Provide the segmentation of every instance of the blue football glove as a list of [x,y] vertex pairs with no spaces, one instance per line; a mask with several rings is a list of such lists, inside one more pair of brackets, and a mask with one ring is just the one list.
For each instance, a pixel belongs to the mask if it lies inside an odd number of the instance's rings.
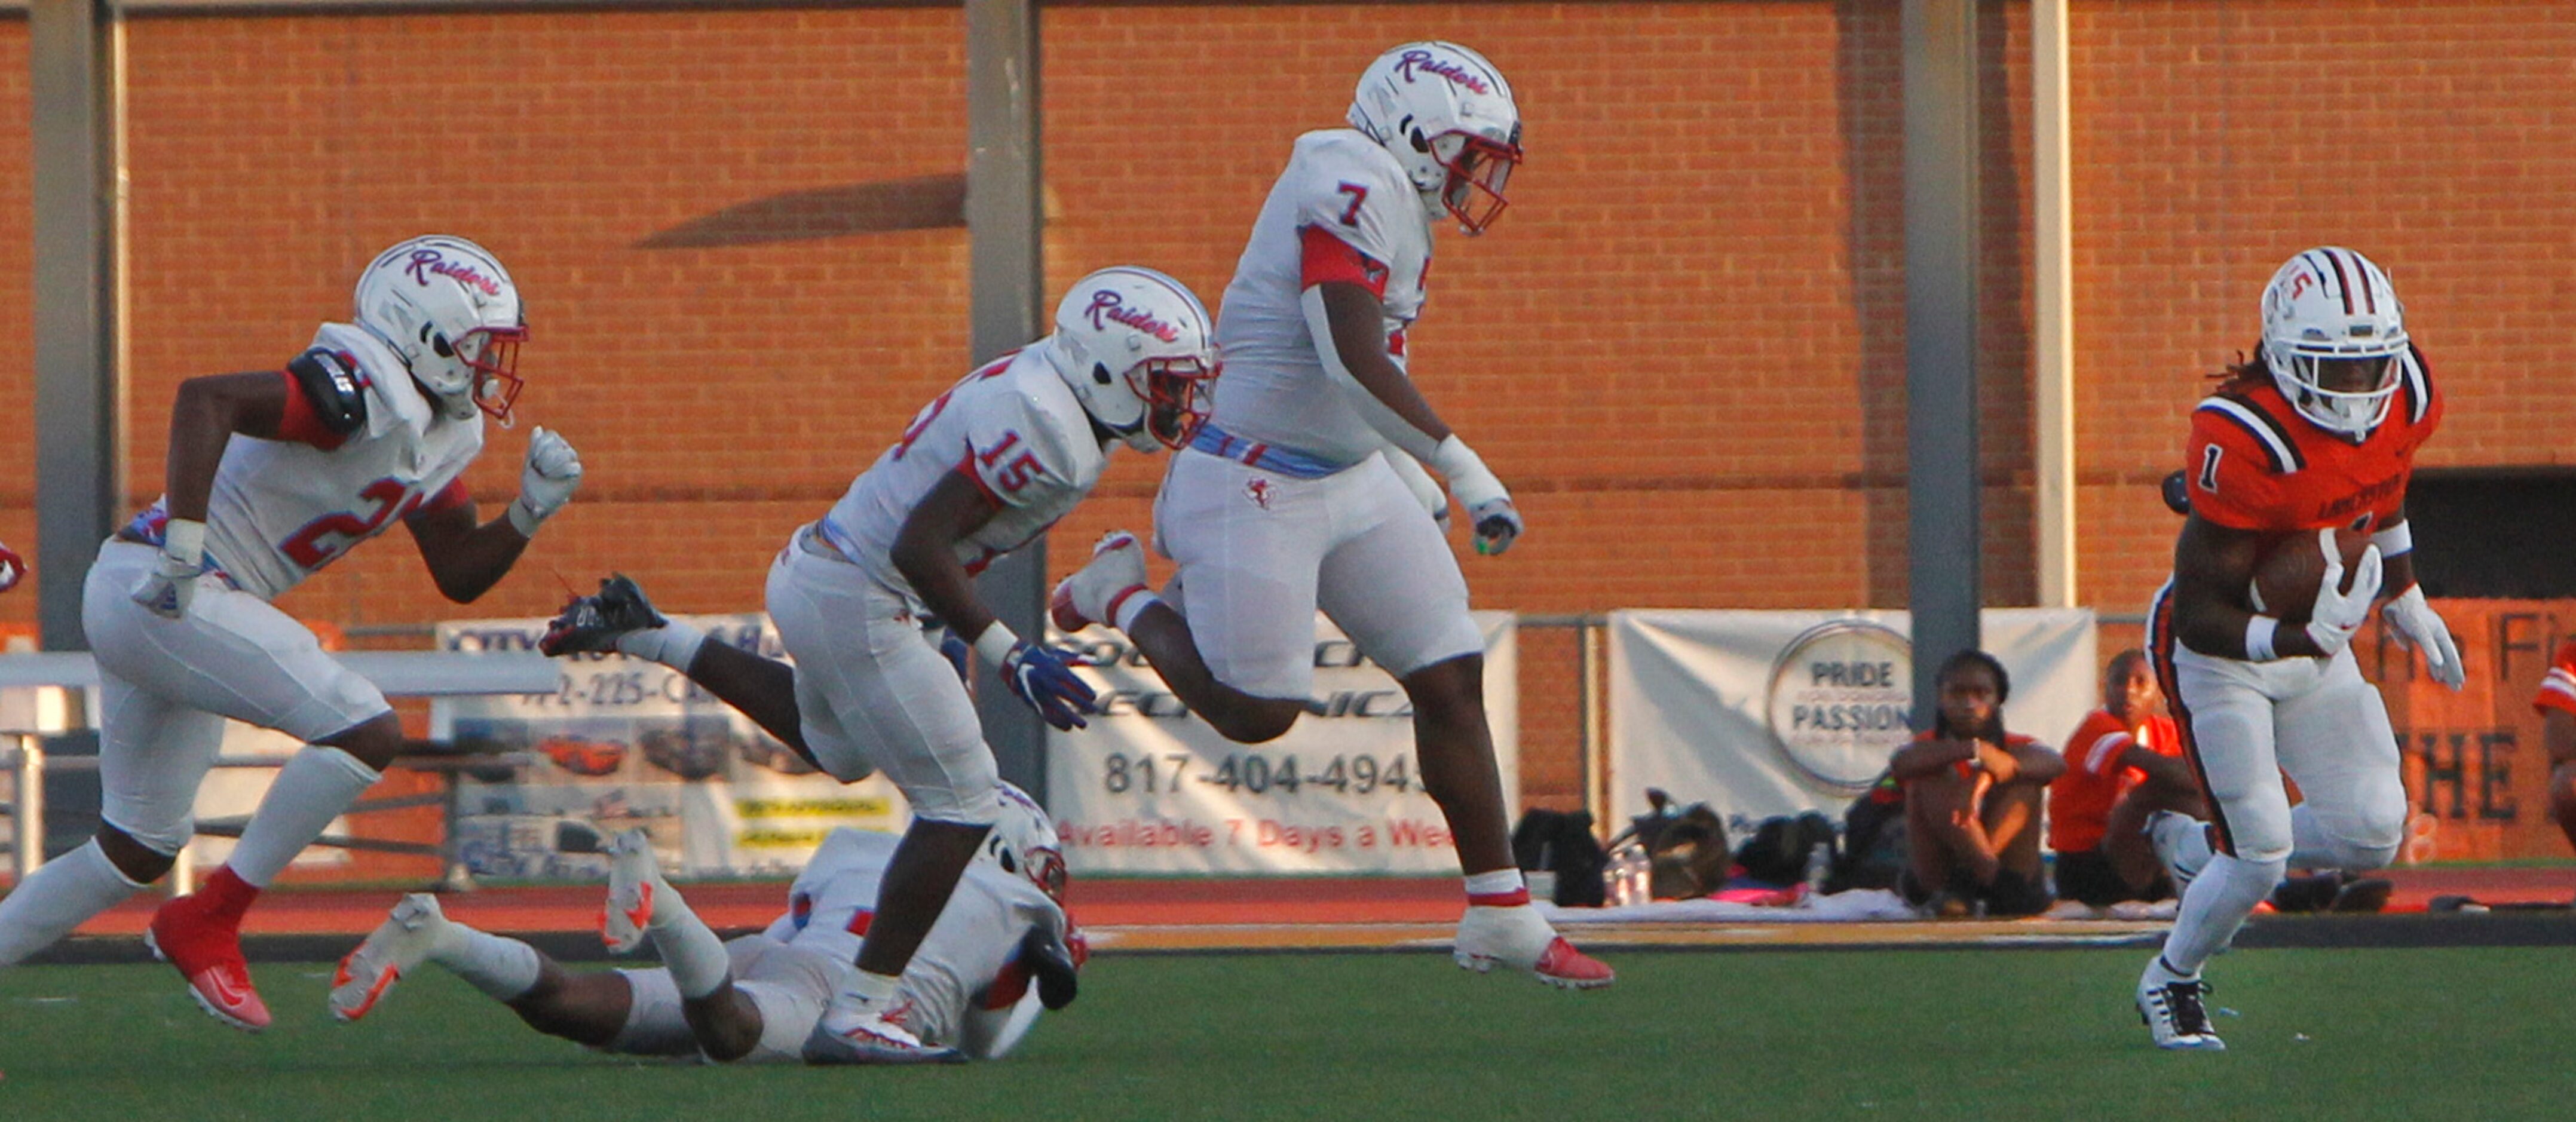
[[1069,659],[1065,653],[1022,640],[1013,647],[997,669],[1003,681],[1014,694],[1031,705],[1050,726],[1063,731],[1088,727],[1083,715],[1090,712],[1097,696],[1094,690],[1072,673],[1070,666],[1083,664],[1078,656]]
[[953,630],[942,626],[940,632],[939,651],[951,664],[962,681],[971,683],[970,662],[972,647]]

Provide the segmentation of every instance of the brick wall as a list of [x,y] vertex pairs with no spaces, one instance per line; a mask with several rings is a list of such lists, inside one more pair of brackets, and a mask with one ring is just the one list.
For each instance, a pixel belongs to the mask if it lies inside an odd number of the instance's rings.
[[[573,436],[591,473],[582,497],[477,612],[539,614],[603,569],[632,571],[678,609],[755,606],[767,556],[965,364],[965,233],[953,225],[725,248],[640,248],[656,232],[781,193],[871,184],[918,205],[964,165],[962,17],[954,9],[860,8],[769,11],[143,18],[130,25],[134,325],[130,462],[137,502],[157,491],[165,401],[182,376],[274,365],[344,307],[353,272],[383,243],[432,228],[474,235],[505,256],[531,301],[525,415]],[[1358,70],[1384,44],[1431,35],[1474,43],[1509,73],[1525,105],[1530,155],[1505,219],[1484,239],[1443,236],[1435,295],[1416,341],[1419,380],[1523,500],[1532,534],[1506,558],[1465,560],[1480,605],[1552,613],[1650,606],[1821,607],[1905,602],[1899,5],[1884,0],[1668,4],[1069,6],[1044,13],[1050,278],[1127,260],[1163,267],[1213,298],[1295,133],[1337,123]],[[2082,598],[2107,613],[2136,612],[2164,571],[2173,523],[2153,498],[2205,373],[2250,343],[2258,288],[2283,256],[2321,240],[2355,245],[2389,265],[2452,401],[2450,428],[2428,453],[2435,465],[2568,462],[2576,399],[2547,392],[2556,308],[2575,292],[2576,12],[2550,2],[2077,1],[2073,28]],[[2027,18],[2021,3],[1986,8],[1984,426],[1989,602],[2030,597]],[[450,616],[399,541],[361,551],[289,599],[292,611],[361,625]],[[1574,801],[1572,673],[1529,659],[1526,789],[1542,801]],[[0,392],[26,401],[26,178],[0,171]],[[1146,523],[1157,462],[1123,454],[1053,554],[1061,572],[1103,527]],[[27,418],[0,415],[0,538],[30,541]],[[0,144],[25,145],[24,26],[0,22]],[[471,484],[496,504],[512,492],[523,435],[499,432]],[[33,616],[25,595],[0,600],[0,621]]]

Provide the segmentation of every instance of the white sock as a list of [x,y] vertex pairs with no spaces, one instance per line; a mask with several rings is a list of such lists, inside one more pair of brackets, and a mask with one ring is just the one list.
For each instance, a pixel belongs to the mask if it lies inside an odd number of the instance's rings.
[[0,966],[14,965],[67,936],[89,918],[127,899],[144,886],[126,878],[110,861],[94,839],[71,852],[44,865],[0,901]]
[[854,970],[845,986],[845,992],[864,1000],[873,1008],[882,1008],[893,1000],[899,991],[900,978],[862,970]]
[[665,882],[657,884],[647,934],[683,998],[703,998],[715,992],[729,977],[730,959],[721,939],[687,906],[686,901]]
[[1131,628],[1138,615],[1148,608],[1164,602],[1152,591],[1134,593],[1116,607],[1114,620],[1110,621],[1117,630],[1125,632]]
[[686,674],[706,636],[701,629],[682,622],[672,621],[661,627],[628,632],[617,637],[615,644],[620,653],[656,662]]
[[521,941],[487,933],[452,920],[443,922],[429,957],[493,999],[508,1003],[528,993],[539,981],[542,959],[536,949]]
[[[1464,876],[1464,886],[1471,903],[1504,906],[1527,903],[1525,877],[1518,868],[1506,868]],[[1506,899],[1518,893],[1519,899]]]
[[282,768],[225,864],[252,887],[265,888],[296,856],[381,777],[379,773],[342,749],[323,745],[307,745]]
[[2230,942],[2245,920],[2278,883],[2286,867],[2282,859],[2257,862],[2221,854],[2212,856],[2184,894],[2163,951],[2163,962],[2186,978],[2197,977],[2202,965]]

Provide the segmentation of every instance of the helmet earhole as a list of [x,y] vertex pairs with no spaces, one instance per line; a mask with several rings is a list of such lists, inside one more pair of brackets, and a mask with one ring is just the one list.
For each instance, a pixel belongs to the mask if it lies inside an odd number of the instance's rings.
[[1112,373],[1106,368],[1105,364],[1095,363],[1092,375],[1097,384],[1105,386],[1112,383]]
[[1421,131],[1415,130],[1410,133],[1412,145],[1418,152],[1429,153],[1431,149],[1431,144]]
[[999,853],[998,862],[1005,873],[1017,873],[1016,863],[1012,855],[1007,849]]
[[451,358],[455,356],[455,351],[443,335],[433,335],[429,340],[434,351],[440,358]]

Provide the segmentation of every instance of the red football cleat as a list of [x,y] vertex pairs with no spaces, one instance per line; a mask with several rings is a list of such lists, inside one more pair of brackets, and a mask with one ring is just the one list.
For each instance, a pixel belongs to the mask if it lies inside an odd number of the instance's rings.
[[155,956],[173,965],[188,983],[192,997],[209,1015],[236,1028],[256,1032],[270,1025],[272,1016],[255,989],[239,944],[240,910],[220,907],[202,892],[170,900],[157,911],[144,937]]
[[1531,969],[1543,982],[1565,988],[1586,989],[1607,987],[1614,981],[1614,972],[1610,966],[1582,953],[1561,936],[1552,941]]

